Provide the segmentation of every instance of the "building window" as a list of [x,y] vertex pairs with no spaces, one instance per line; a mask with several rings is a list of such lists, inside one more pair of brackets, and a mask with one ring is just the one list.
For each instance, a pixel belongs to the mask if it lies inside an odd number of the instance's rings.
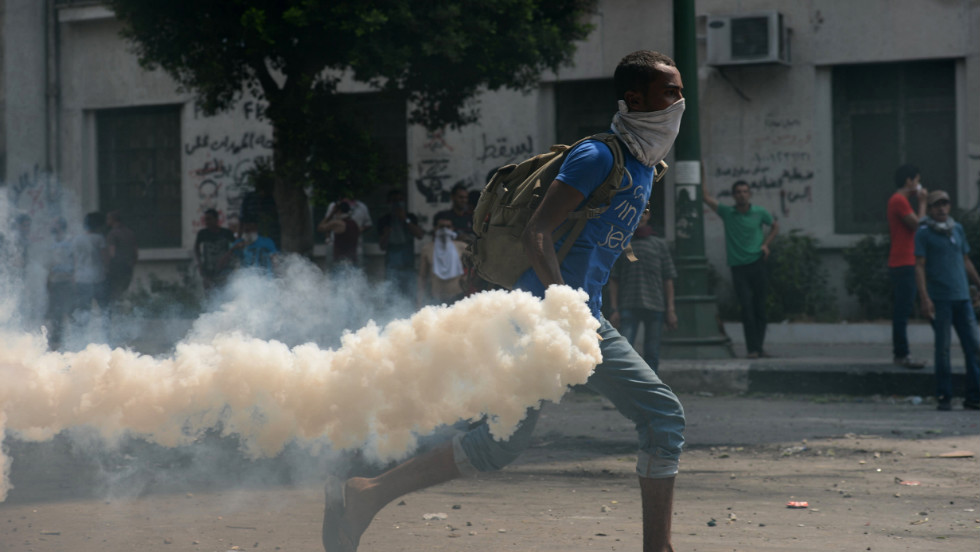
[[957,178],[955,100],[955,62],[950,60],[838,66],[833,68],[834,177],[835,181],[835,232],[842,234],[886,232],[885,205],[895,190],[893,175],[899,164],[910,163],[919,167],[925,187],[945,189],[955,201]]
[[136,235],[139,248],[181,248],[182,225],[180,155],[180,106],[159,106],[102,110],[96,113],[97,150],[97,166],[100,208],[104,212],[118,210]]

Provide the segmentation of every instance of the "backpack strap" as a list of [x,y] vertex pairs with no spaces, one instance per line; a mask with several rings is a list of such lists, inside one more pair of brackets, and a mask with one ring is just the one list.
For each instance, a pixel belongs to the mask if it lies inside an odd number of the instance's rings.
[[[603,132],[580,140],[574,144],[572,148],[587,140],[594,140],[604,143],[610,150],[613,156],[613,166],[606,178],[587,198],[583,207],[569,214],[565,221],[554,231],[553,236],[564,237],[564,242],[556,254],[559,264],[563,261],[577,238],[583,230],[589,219],[599,218],[611,205],[611,200],[616,194],[633,186],[632,176],[625,167],[625,162],[621,148],[615,135],[609,132]],[[624,174],[628,179],[628,183],[624,188],[621,184]]]

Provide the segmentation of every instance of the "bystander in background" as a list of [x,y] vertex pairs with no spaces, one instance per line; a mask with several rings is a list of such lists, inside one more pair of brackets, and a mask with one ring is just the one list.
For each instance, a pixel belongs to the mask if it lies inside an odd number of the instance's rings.
[[198,231],[195,241],[194,250],[195,259],[205,292],[209,292],[215,288],[224,284],[230,271],[229,262],[221,267],[221,258],[230,251],[232,245],[236,240],[234,233],[230,230],[219,225],[219,212],[214,209],[207,209],[204,214],[204,228]]
[[[911,357],[907,331],[908,321],[913,312],[916,294],[915,257],[915,236],[920,220],[925,217],[927,190],[921,186],[919,169],[913,165],[906,164],[899,167],[895,172],[894,179],[897,190],[890,198],[887,204],[887,215],[890,237],[890,248],[888,262],[888,271],[892,286],[893,309],[892,332],[893,360],[895,364],[912,369],[921,369],[926,365],[925,361]],[[917,198],[918,210],[914,211],[909,200],[913,197]]]
[[108,292],[106,284],[106,267],[108,263],[108,253],[104,236],[105,216],[98,212],[90,212],[84,216],[84,232],[72,238],[72,245],[75,303],[74,307],[75,315],[83,323],[87,321],[93,307],[93,301],[99,308],[103,315],[108,307]]
[[963,350],[966,375],[963,409],[980,410],[980,342],[976,318],[970,298],[968,277],[980,288],[980,276],[968,256],[970,249],[963,227],[950,216],[950,200],[947,192],[936,190],[927,195],[928,212],[914,236],[915,273],[923,314],[931,320],[934,332],[934,356],[938,410],[950,411],[953,392],[950,355],[951,343],[951,329],[955,329]]
[[447,218],[452,222],[453,230],[457,235],[457,239],[468,243],[474,240],[475,236],[473,232],[473,211],[470,207],[469,202],[469,193],[464,184],[458,183],[451,189],[451,208],[436,213],[434,220],[440,217]]
[[451,304],[463,296],[462,278],[464,271],[461,259],[467,244],[460,239],[446,210],[435,215],[433,236],[433,240],[423,245],[420,256],[417,302],[419,308],[432,304]]
[[407,212],[407,205],[404,192],[396,189],[389,192],[388,197],[390,212],[382,217],[378,223],[379,246],[385,253],[385,279],[393,285],[396,291],[406,297],[414,296],[416,291],[415,254],[415,240],[423,237],[424,233],[416,216]]
[[353,266],[358,265],[358,247],[361,233],[359,225],[353,220],[351,203],[341,201],[335,207],[329,217],[321,221],[318,225],[317,230],[332,237],[333,251],[333,266],[338,267],[342,265]]
[[219,270],[223,270],[233,260],[237,262],[238,269],[255,269],[266,275],[270,276],[274,275],[274,264],[278,249],[270,238],[260,235],[258,221],[252,217],[246,217],[240,221],[242,230],[240,238],[233,243],[231,249],[224,254],[219,264]]
[[108,297],[110,304],[116,303],[130,286],[138,256],[138,248],[135,233],[125,225],[123,218],[118,211],[110,211],[106,218],[109,229],[106,240],[108,262],[107,275]]
[[[662,330],[665,325],[670,329],[677,328],[677,319],[674,301],[674,283],[677,273],[666,241],[654,235],[654,229],[649,225],[650,213],[648,209],[643,215],[630,243],[637,260],[632,263],[624,254],[618,258],[610,275],[609,284],[609,297],[611,305],[609,320],[644,358],[654,371],[658,371]],[[642,351],[636,348],[638,328],[641,323],[644,327]]]
[[48,253],[45,264],[47,269],[46,285],[48,298],[48,302],[45,318],[48,331],[49,348],[54,351],[62,345],[65,319],[73,311],[74,262],[73,244],[67,233],[68,226],[65,218],[59,217],[53,221],[51,228],[51,241],[47,249]]
[[[740,180],[732,185],[731,192],[734,202],[734,206],[720,204],[702,185],[702,197],[704,202],[721,217],[724,226],[727,260],[731,270],[734,290],[739,302],[748,358],[771,357],[763,348],[767,323],[766,303],[768,292],[768,279],[766,261],[770,253],[769,245],[778,233],[778,223],[765,208],[751,203],[752,192],[748,182]],[[764,225],[769,227],[768,234],[763,231]]]

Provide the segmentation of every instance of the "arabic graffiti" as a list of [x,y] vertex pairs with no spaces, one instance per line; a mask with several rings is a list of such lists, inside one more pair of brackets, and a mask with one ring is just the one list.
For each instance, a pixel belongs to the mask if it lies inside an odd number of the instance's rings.
[[488,141],[486,134],[481,134],[482,147],[481,148],[481,155],[477,158],[482,164],[489,160],[494,161],[497,165],[504,164],[516,161],[532,155],[534,150],[533,145],[533,139],[531,135],[527,135],[519,142],[511,144],[507,137],[499,137],[493,140]]
[[453,178],[449,171],[450,159],[446,158],[420,159],[417,168],[417,176],[414,182],[418,192],[422,194],[428,204],[443,203],[450,201],[450,192],[451,188],[447,183]]
[[[814,171],[803,171],[796,167],[785,169],[777,176],[764,176],[754,179],[743,179],[753,191],[758,190],[781,189],[787,184],[808,181],[813,179]],[[726,176],[738,178],[747,175],[770,173],[771,167],[756,167],[752,168],[736,167],[734,168],[722,168],[716,169],[716,176]],[[731,189],[725,189],[718,192],[718,197],[731,197]]]
[[806,185],[801,192],[793,192],[785,190],[780,190],[780,208],[783,216],[787,216],[790,214],[789,205],[796,202],[805,201],[812,204],[812,200],[811,185]]
[[8,192],[11,203],[21,212],[33,215],[44,213],[57,213],[60,209],[60,202],[62,195],[62,187],[54,176],[50,173],[41,169],[40,164],[35,164],[32,170],[21,173],[11,184]]
[[227,135],[220,139],[212,140],[208,133],[198,134],[193,142],[184,145],[184,154],[192,155],[199,150],[203,149],[215,152],[224,152],[236,155],[245,150],[260,149],[273,149],[272,139],[261,133],[246,131],[238,139]]

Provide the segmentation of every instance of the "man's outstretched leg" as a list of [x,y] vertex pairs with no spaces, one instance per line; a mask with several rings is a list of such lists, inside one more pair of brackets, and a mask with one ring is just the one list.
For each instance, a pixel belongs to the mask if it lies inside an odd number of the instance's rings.
[[377,513],[387,504],[400,496],[466,475],[502,469],[513,461],[528,447],[540,410],[529,408],[525,418],[511,436],[502,442],[491,435],[488,424],[483,423],[428,452],[412,458],[374,478],[350,478],[341,489],[328,489],[324,515],[322,540],[326,552],[355,552],[361,535]]
[[639,476],[642,504],[643,534],[643,552],[673,552],[670,539],[671,531],[674,481],[675,477],[653,479]]
[[441,483],[449,481],[461,475],[455,463],[452,442],[447,442],[428,452],[408,460],[374,478],[350,478],[339,491],[344,496],[332,496],[328,488],[324,515],[322,540],[325,552],[355,552],[360,538],[376,514],[386,505],[397,497]]

